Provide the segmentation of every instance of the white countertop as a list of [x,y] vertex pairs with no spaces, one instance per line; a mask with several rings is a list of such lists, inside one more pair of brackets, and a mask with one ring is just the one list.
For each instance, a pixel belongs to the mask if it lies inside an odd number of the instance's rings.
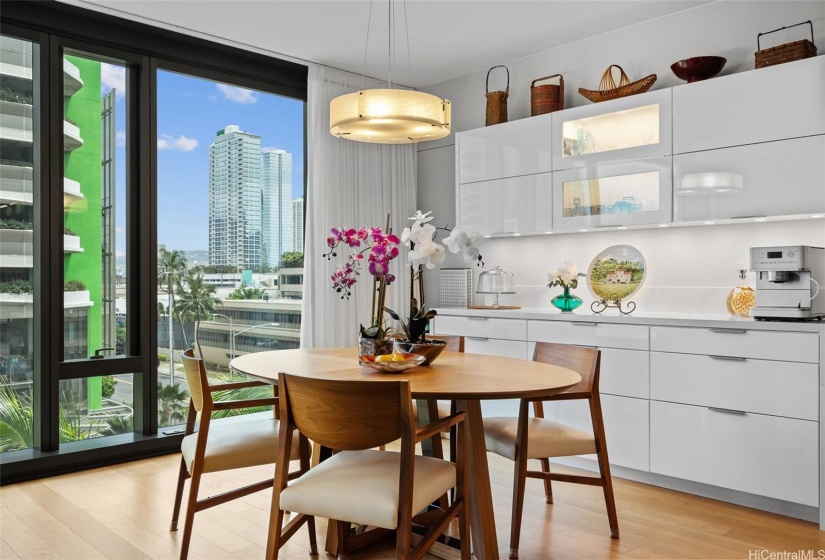
[[758,321],[751,318],[736,317],[731,315],[690,313],[653,312],[635,311],[629,315],[621,315],[615,310],[610,309],[600,314],[595,314],[586,309],[570,313],[562,313],[554,309],[544,308],[525,308],[513,310],[450,308],[437,308],[438,314],[444,316],[489,317],[512,319],[558,321],[579,321],[599,323],[612,323],[646,325],[718,328],[742,328],[759,330],[805,332],[825,332],[825,321],[794,322],[790,321]]

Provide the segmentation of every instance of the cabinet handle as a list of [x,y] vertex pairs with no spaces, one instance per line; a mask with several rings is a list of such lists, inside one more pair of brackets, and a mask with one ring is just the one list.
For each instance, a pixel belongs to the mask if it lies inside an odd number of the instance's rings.
[[745,415],[748,413],[744,411],[723,408],[713,407],[707,407],[707,409],[715,412],[731,414],[741,415]]
[[573,321],[569,324],[576,326],[581,326],[596,327],[597,323],[593,322],[577,321]]
[[464,337],[469,340],[482,341],[487,341],[490,339],[486,337],[474,337],[466,336],[468,337]]
[[469,319],[472,321],[485,321],[489,319],[488,317],[470,317]]
[[715,328],[710,328],[708,331],[718,333],[739,334],[745,334],[747,331],[743,329],[716,328]]
[[746,361],[746,358],[742,357],[729,356],[719,355],[709,355],[708,357],[712,359],[722,360],[737,361]]

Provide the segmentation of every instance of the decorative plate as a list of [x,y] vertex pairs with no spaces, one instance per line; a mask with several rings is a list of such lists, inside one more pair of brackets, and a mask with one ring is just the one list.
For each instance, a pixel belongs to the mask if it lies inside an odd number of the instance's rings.
[[646,274],[646,265],[644,257],[638,249],[628,245],[616,245],[608,248],[599,253],[590,264],[587,274],[587,284],[590,291],[598,300],[605,300],[609,302],[619,301],[629,298],[637,292],[643,284]]
[[391,362],[387,361],[383,362],[376,361],[377,356],[366,355],[360,356],[361,363],[384,373],[399,373],[421,365],[427,360],[423,355],[408,353],[399,354],[404,357],[404,361],[399,361]]

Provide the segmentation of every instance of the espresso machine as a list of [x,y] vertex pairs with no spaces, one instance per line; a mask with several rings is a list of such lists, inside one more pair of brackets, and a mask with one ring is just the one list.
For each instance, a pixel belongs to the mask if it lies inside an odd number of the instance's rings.
[[813,320],[825,318],[825,294],[820,294],[820,284],[825,284],[825,248],[804,246],[781,246],[777,247],[758,247],[750,249],[750,269],[756,273],[756,296],[757,306],[751,310],[751,315],[758,320]]

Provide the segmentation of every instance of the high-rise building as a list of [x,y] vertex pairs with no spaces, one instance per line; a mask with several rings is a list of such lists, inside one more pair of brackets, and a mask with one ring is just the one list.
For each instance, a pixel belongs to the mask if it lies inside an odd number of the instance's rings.
[[260,136],[242,131],[235,125],[230,125],[219,131],[209,150],[209,264],[213,266],[231,266],[247,269],[261,268],[264,249],[263,198],[261,184],[261,170],[262,164]]
[[304,238],[304,198],[298,198],[292,201],[293,229],[292,236],[293,251],[299,252],[303,252]]
[[263,232],[264,250],[267,265],[271,266],[280,265],[281,254],[293,250],[293,214],[290,206],[292,191],[292,155],[284,150],[266,150],[262,155],[262,195],[263,207],[262,212],[264,228]]

